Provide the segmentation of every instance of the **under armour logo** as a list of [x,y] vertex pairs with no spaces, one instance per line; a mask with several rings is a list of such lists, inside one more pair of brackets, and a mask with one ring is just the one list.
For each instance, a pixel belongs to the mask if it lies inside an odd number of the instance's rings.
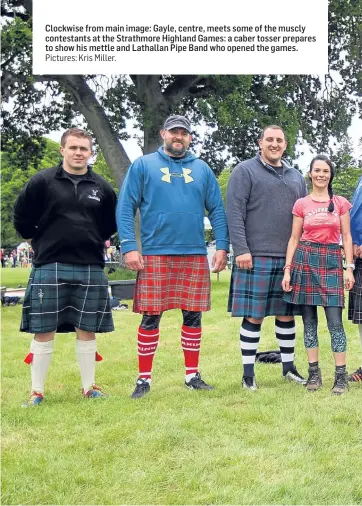
[[171,177],[183,177],[186,184],[194,181],[194,177],[190,176],[192,170],[188,168],[182,168],[183,173],[171,173],[169,168],[165,167],[167,168],[161,168],[160,171],[165,175],[161,177],[161,181],[168,182],[166,183],[171,183]]
[[98,191],[98,189],[92,189],[92,195],[95,196],[97,195]]

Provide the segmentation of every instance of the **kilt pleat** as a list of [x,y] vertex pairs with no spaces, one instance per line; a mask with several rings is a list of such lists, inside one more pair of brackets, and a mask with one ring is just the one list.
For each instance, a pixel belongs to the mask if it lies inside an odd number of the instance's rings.
[[291,268],[291,284],[293,288],[291,292],[284,293],[284,300],[292,304],[305,305],[344,307],[343,269],[341,252],[338,244],[326,244],[307,242],[308,241],[299,243]]
[[356,267],[354,273],[355,283],[352,289],[349,293],[348,314],[348,320],[352,321],[356,324],[362,324],[362,259],[357,259],[355,265]]
[[283,277],[283,267],[285,264],[285,258],[271,257],[253,257],[253,269],[239,269],[234,263],[232,271],[228,303],[228,311],[236,317],[263,318],[267,316],[287,316],[300,315],[299,307],[286,303],[283,299],[283,292],[281,284]]
[[75,327],[91,332],[110,332],[114,329],[108,291],[108,281],[101,266],[53,263],[32,268],[24,299],[20,330],[24,332],[37,333],[43,333],[55,331],[60,332],[74,332]]
[[144,269],[138,272],[134,297],[133,311],[137,313],[160,314],[164,311],[177,308],[192,311],[210,311],[210,272],[207,257],[202,255],[145,255],[144,260]]

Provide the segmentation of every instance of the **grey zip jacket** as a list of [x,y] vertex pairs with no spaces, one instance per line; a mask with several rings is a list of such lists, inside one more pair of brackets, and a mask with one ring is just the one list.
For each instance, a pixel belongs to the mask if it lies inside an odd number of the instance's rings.
[[291,234],[293,217],[292,210],[295,201],[307,195],[306,184],[302,174],[282,160],[283,168],[282,176],[270,165],[264,162],[259,153],[256,157],[242,162],[235,167],[230,176],[227,189],[227,219],[231,243],[233,247],[235,257],[250,252],[252,256],[285,257],[288,242]]

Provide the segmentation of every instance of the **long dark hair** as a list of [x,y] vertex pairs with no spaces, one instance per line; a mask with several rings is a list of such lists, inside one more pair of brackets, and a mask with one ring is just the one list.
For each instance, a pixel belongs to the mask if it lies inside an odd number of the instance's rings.
[[325,155],[316,155],[312,160],[310,164],[309,172],[311,172],[314,164],[317,161],[324,161],[329,166],[330,170],[330,180],[328,186],[328,191],[329,197],[331,201],[328,207],[328,211],[332,213],[334,211],[333,194],[332,182],[335,174],[335,169],[333,164],[331,160]]

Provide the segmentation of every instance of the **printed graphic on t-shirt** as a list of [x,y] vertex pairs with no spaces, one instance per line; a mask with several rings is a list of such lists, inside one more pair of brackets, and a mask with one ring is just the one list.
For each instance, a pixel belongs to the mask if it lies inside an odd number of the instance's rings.
[[337,221],[339,224],[339,215],[335,212],[332,213],[328,211],[328,207],[319,207],[309,212],[305,215],[304,222],[304,226],[310,226],[310,227],[323,225],[328,226],[333,226]]

